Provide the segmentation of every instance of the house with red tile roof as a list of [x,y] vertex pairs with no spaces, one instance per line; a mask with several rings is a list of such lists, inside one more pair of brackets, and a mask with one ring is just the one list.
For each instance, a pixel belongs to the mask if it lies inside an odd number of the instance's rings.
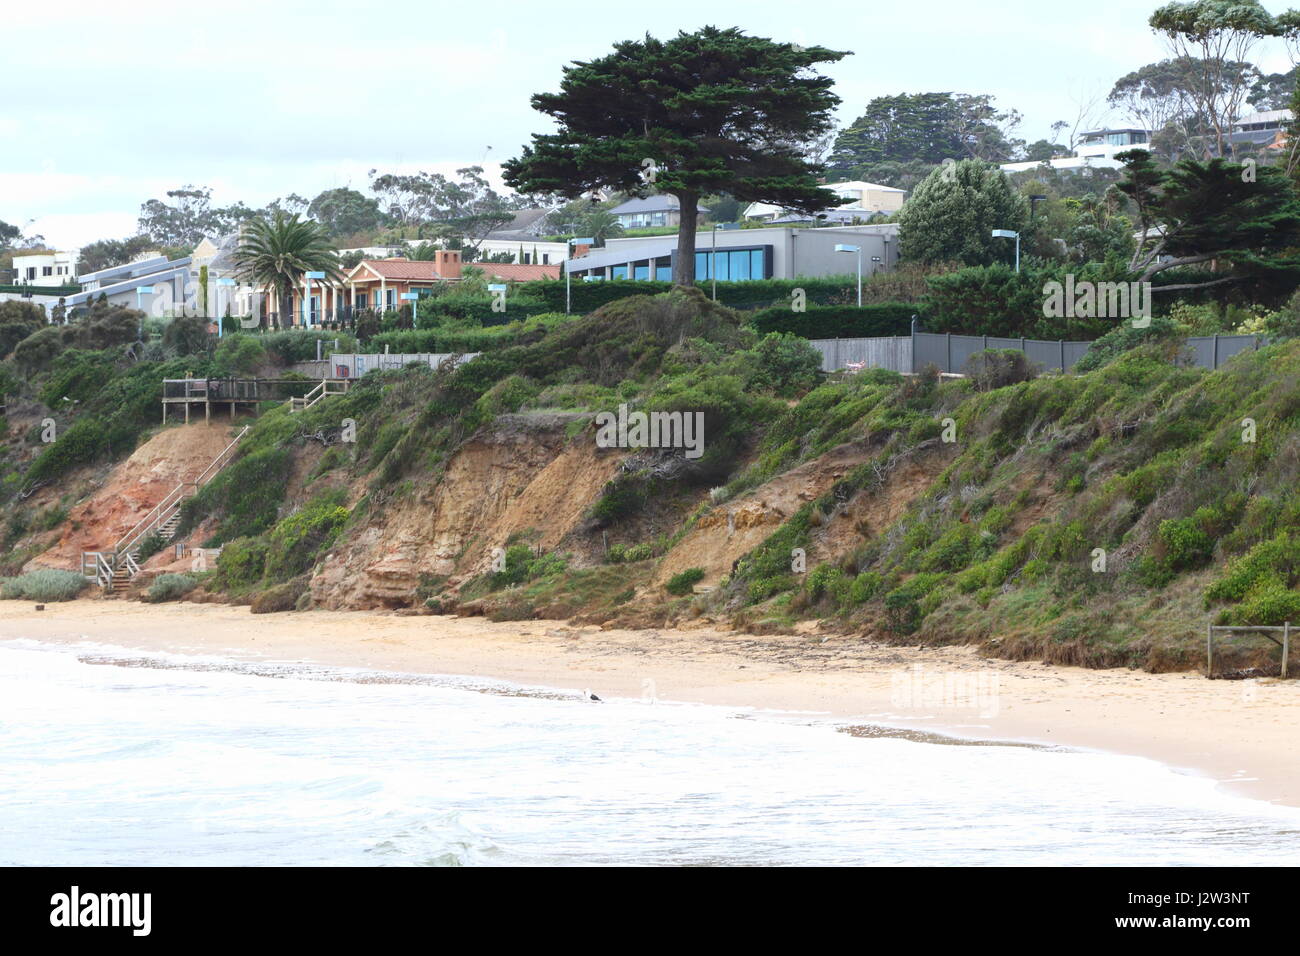
[[[410,301],[402,297],[409,294],[422,295],[444,283],[459,283],[463,278],[464,265],[458,250],[437,250],[432,260],[410,260],[403,257],[363,260],[344,274],[341,283],[314,282],[310,285],[309,320],[312,325],[347,317],[359,310],[395,311]],[[562,265],[529,265],[509,263],[471,263],[472,267],[485,273],[489,281],[522,282],[545,278],[559,279]],[[294,295],[292,322],[282,324],[303,325],[303,290]]]

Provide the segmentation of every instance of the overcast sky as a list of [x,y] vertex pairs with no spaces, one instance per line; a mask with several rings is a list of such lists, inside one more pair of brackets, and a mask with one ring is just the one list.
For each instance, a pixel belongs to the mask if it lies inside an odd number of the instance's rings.
[[[1018,135],[1031,141],[1049,137],[1053,120],[1073,120],[1082,99],[1103,97],[1117,77],[1164,54],[1145,22],[1155,0],[1094,0],[1072,4],[1034,0],[914,0],[908,3],[656,0],[644,3],[567,4],[505,0],[483,5],[399,0],[365,2],[236,0],[205,6],[135,0],[128,4],[68,0],[55,6],[7,4],[0,16],[7,42],[0,63],[0,219],[26,227],[62,247],[134,234],[140,202],[187,183],[212,187],[218,205],[241,200],[255,207],[292,191],[308,197],[340,184],[366,191],[368,170],[439,170],[480,163],[492,171],[548,122],[528,106],[530,93],[556,88],[563,63],[603,55],[618,40],[716,24],[782,40],[849,50],[855,54],[826,68],[842,100],[840,125],[851,121],[874,96],[905,92],[947,91],[994,94],[999,106],[1019,109],[1026,117]],[[1281,49],[1269,56],[1270,69],[1286,69]]]

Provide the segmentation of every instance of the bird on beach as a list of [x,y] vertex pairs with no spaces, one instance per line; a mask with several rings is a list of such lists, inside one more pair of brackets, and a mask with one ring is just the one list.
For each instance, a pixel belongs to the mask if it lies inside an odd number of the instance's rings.
[[597,702],[602,702],[602,699],[596,695],[589,689],[584,689],[582,693],[585,700]]

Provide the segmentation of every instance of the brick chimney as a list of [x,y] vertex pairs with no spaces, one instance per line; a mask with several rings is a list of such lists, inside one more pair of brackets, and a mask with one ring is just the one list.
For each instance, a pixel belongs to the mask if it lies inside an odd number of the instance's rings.
[[437,250],[435,254],[435,268],[440,277],[444,279],[459,279],[462,274],[462,267],[461,254],[459,250]]

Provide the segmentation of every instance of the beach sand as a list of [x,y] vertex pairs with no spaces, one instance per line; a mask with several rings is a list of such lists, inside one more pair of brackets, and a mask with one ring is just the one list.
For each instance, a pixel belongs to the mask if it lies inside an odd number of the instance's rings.
[[706,703],[821,716],[983,740],[1021,741],[1115,752],[1152,758],[1179,769],[1208,775],[1232,793],[1300,807],[1300,681],[1209,681],[1197,673],[1154,674],[1125,670],[1095,670],[981,658],[970,648],[909,648],[875,645],[838,635],[756,636],[705,629],[610,630],[546,621],[494,623],[485,619],[326,611],[253,615],[245,607],[182,603],[151,605],[120,601],[80,600],[35,610],[31,602],[0,601],[0,638],[70,643],[86,641],[142,650],[226,656],[237,660],[293,662],[431,674],[462,675],[577,691],[588,687],[600,696]]

